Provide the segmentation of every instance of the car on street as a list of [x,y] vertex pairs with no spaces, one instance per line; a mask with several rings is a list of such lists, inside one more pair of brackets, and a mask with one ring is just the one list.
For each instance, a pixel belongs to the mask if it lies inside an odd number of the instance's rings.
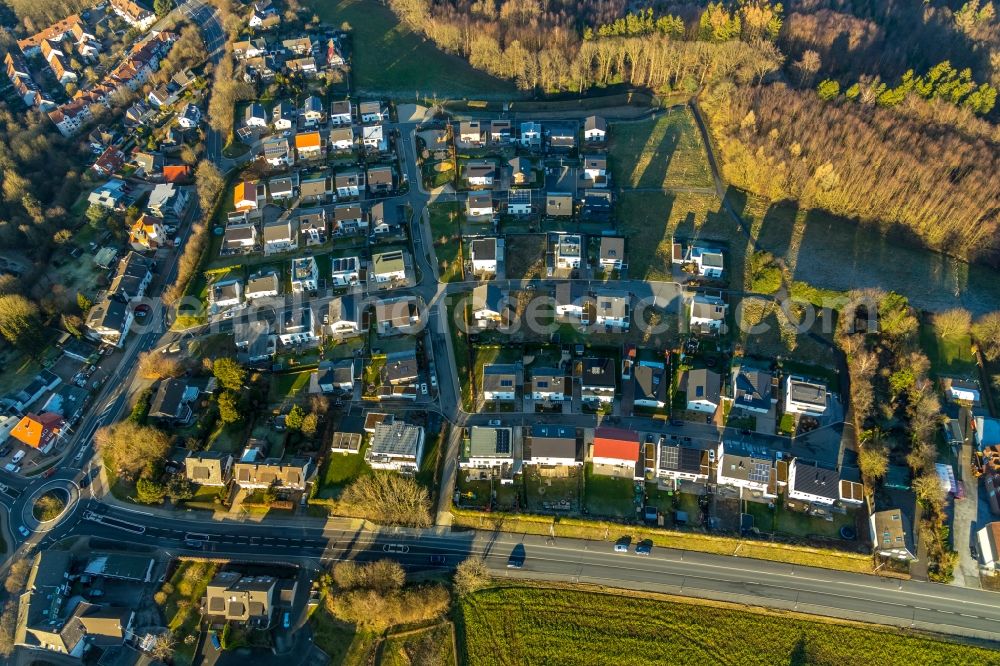
[[420,387],[421,394],[425,396],[428,395],[428,386],[426,383],[422,383],[421,382]]
[[507,568],[516,569],[520,569],[523,567],[526,557],[525,548],[523,544],[517,544],[513,549],[508,559]]
[[5,471],[15,474],[19,472],[21,468],[19,464],[11,462],[7,464],[4,468]]
[[498,419],[493,419],[488,422],[489,427],[490,426],[500,426],[502,422]]
[[626,537],[620,539],[615,543],[614,548],[614,552],[619,553],[627,553],[629,549],[630,542],[630,538]]
[[646,556],[650,555],[653,545],[651,540],[643,540],[636,545],[635,552],[637,555],[641,555]]
[[283,613],[282,624],[283,628],[287,630],[291,625],[290,612],[286,611]]
[[18,530],[22,537],[27,538],[31,535],[28,529],[23,525],[22,525],[20,526],[19,526]]
[[430,555],[429,560],[430,564],[435,565],[444,565],[447,560],[445,555],[437,554],[433,554],[435,555]]
[[409,546],[404,544],[385,544],[383,547],[383,551],[387,553],[396,554],[404,554],[409,552]]

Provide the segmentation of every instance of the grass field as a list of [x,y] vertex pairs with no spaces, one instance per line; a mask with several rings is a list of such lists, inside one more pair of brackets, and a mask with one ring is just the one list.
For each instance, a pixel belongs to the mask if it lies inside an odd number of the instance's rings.
[[365,447],[364,444],[358,454],[352,454],[330,453],[322,470],[319,498],[336,498],[344,487],[359,477],[371,474],[373,470],[364,462],[364,453]]
[[307,370],[295,373],[287,373],[275,375],[272,380],[269,392],[269,398],[271,402],[278,403],[284,403],[285,401],[294,400],[303,392],[308,390],[312,370]]
[[439,268],[441,282],[461,281],[463,277],[460,230],[457,222],[460,211],[460,204],[453,202],[432,204],[428,207],[434,250]]
[[997,653],[985,649],[945,642],[873,625],[846,625],[753,611],[749,609],[681,603],[663,599],[621,596],[589,591],[521,586],[490,588],[462,599],[458,610],[457,635],[462,662],[476,664],[538,664],[542,663],[589,664],[739,664],[743,666],[785,664],[905,663],[910,664],[975,664],[997,663]]
[[304,4],[315,12],[323,22],[339,28],[345,22],[351,26],[353,47],[352,62],[354,87],[366,91],[419,92],[420,96],[460,96],[482,92],[517,95],[513,85],[476,70],[460,57],[446,54],[402,24],[388,7],[373,0],[310,0]]
[[585,490],[585,506],[591,515],[621,518],[635,518],[634,489],[633,480],[592,474],[592,463],[586,463]]
[[967,334],[945,337],[941,336],[932,320],[924,319],[920,323],[919,336],[920,344],[931,362],[932,371],[939,376],[955,375],[961,377],[977,377],[977,366],[975,358],[972,353],[972,338]]
[[452,626],[449,622],[422,629],[388,636],[382,644],[379,666],[421,666],[425,665],[446,666],[457,664],[453,649]]
[[341,623],[334,618],[322,606],[313,613],[310,619],[315,644],[330,657],[329,663],[341,666],[362,666],[372,663],[377,642],[376,635],[368,633],[358,633],[352,626]]
[[671,110],[658,118],[637,122],[623,122],[613,124],[610,130],[609,161],[615,183],[620,187],[635,188],[713,187],[713,182],[705,148],[690,111],[685,108]]

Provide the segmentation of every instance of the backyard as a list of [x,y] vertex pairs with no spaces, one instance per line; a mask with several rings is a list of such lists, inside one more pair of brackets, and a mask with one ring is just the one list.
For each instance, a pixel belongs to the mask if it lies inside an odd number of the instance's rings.
[[668,110],[657,118],[634,122],[620,122],[612,124],[610,130],[609,161],[614,180],[618,186],[625,188],[662,188],[697,187],[710,188],[714,185],[704,145],[690,110],[685,107]]
[[319,497],[325,499],[338,497],[343,488],[358,478],[372,473],[371,469],[364,460],[364,455],[367,444],[364,444],[357,454],[330,453],[321,471]]
[[585,507],[589,514],[596,516],[633,519],[636,517],[634,483],[631,479],[619,478],[592,474],[592,463],[586,463],[585,478]]
[[435,254],[438,262],[441,282],[461,281],[463,277],[460,228],[457,222],[460,214],[460,207],[457,202],[431,204],[428,208]]
[[373,0],[340,0],[329,2],[310,0],[306,4],[327,24],[338,27],[345,23],[350,26],[353,46],[352,73],[354,88],[363,91],[394,92],[424,96],[460,96],[485,92],[509,95],[516,94],[513,85],[472,68],[464,59],[440,51],[432,43],[399,22],[389,7]]
[[944,337],[930,318],[924,318],[921,322],[919,332],[920,344],[930,360],[932,370],[937,376],[977,377],[977,364],[972,352],[973,345],[970,335],[966,333]]
[[218,569],[218,563],[201,560],[182,560],[169,580],[163,584],[154,597],[162,612],[167,626],[177,639],[175,662],[181,664],[191,664],[194,657],[195,642],[188,644],[184,639],[188,636],[197,636],[200,620],[200,603],[209,583]]

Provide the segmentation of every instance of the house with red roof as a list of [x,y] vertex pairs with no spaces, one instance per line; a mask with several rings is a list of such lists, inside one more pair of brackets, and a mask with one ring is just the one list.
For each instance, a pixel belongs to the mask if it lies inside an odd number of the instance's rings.
[[600,475],[608,476],[634,478],[640,480],[644,478],[643,470],[639,462],[640,445],[638,432],[630,430],[615,428],[602,427],[595,430],[592,452],[593,472]]

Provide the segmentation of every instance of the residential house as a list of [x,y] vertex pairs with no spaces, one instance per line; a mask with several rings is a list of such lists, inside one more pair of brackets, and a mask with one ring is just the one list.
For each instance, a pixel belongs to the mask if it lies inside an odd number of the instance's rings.
[[302,160],[317,159],[323,156],[323,146],[320,132],[315,131],[299,133],[295,135],[295,148],[298,159]]
[[358,197],[360,194],[361,180],[361,176],[359,172],[355,170],[351,170],[336,174],[335,181],[336,192],[338,197]]
[[630,297],[628,293],[623,291],[603,290],[596,290],[591,297],[586,300],[581,319],[581,324],[603,326],[607,328],[614,328],[620,331],[627,331],[630,326]]
[[568,193],[556,192],[549,192],[546,196],[546,202],[545,215],[549,217],[572,217],[574,210],[573,195]]
[[390,424],[381,424],[376,427],[371,439],[371,443],[365,455],[366,462],[374,469],[381,469],[413,474],[419,471],[424,452],[425,436],[423,427],[411,425],[401,421],[396,421]]
[[632,370],[633,406],[655,409],[662,409],[666,406],[667,396],[667,388],[669,381],[666,370],[663,363],[643,361]]
[[696,246],[690,246],[685,259],[685,263],[693,264],[696,268],[698,275],[713,278],[721,278],[724,271],[724,257],[722,251],[715,248]]
[[236,58],[240,60],[247,60],[261,57],[267,54],[268,50],[268,46],[265,39],[261,38],[254,39],[235,42],[232,45],[233,53]]
[[322,123],[324,118],[324,107],[319,97],[312,95],[305,99],[300,113],[307,127],[310,127]]
[[376,201],[369,210],[370,229],[373,236],[390,236],[401,235],[404,233],[401,221],[394,213],[396,207],[387,205],[382,201]]
[[566,153],[572,150],[576,147],[577,131],[577,126],[575,123],[561,122],[547,122],[545,125],[545,132],[547,136],[548,144],[548,149],[552,152]]
[[270,271],[266,273],[251,275],[247,281],[244,293],[247,300],[251,300],[259,298],[276,297],[279,293],[279,278],[275,271]]
[[291,270],[291,285],[293,293],[309,292],[314,291],[318,288],[319,272],[317,263],[314,256],[307,256],[293,259]]
[[256,363],[269,360],[275,352],[275,344],[270,325],[266,320],[244,320],[240,318],[235,318],[233,327],[234,337],[234,343],[237,350],[237,358],[242,363]]
[[257,102],[251,102],[246,108],[244,114],[244,123],[246,127],[261,129],[268,127],[268,117],[262,105]]
[[591,115],[586,118],[584,122],[584,141],[589,144],[602,144],[606,141],[608,128],[606,120],[602,116]]
[[152,152],[138,151],[133,156],[133,161],[136,166],[135,176],[148,179],[161,175],[164,169],[164,158],[162,154]]
[[347,65],[347,60],[337,38],[330,38],[327,43],[326,52],[326,67],[341,67]]
[[115,296],[107,296],[94,305],[89,312],[85,323],[86,334],[93,339],[119,347],[122,345],[134,319],[134,314],[125,299]]
[[336,392],[347,393],[352,393],[354,389],[355,371],[355,363],[353,359],[344,359],[339,361],[322,361],[313,373],[317,387],[324,393],[332,393]]
[[604,271],[622,270],[625,266],[625,239],[621,237],[609,236],[602,236],[599,245],[599,264]]
[[707,482],[710,474],[710,466],[708,452],[699,449],[683,447],[678,444],[668,442],[665,437],[662,437],[657,447],[657,454],[656,473],[657,477],[674,481]]
[[359,103],[359,110],[360,118],[362,123],[379,123],[388,120],[388,115],[383,108],[380,102],[376,101],[370,101]]
[[785,413],[798,414],[819,418],[827,411],[827,386],[822,382],[788,374],[785,381],[785,394],[784,409]]
[[370,276],[377,283],[386,283],[398,281],[402,281],[406,279],[406,258],[403,250],[393,250],[387,252],[374,254],[371,261]]
[[528,122],[521,122],[519,130],[520,140],[521,146],[528,149],[537,150],[541,148],[542,136],[542,128],[540,123],[530,121]]
[[509,322],[511,306],[507,301],[507,297],[504,291],[493,282],[478,284],[473,290],[472,299],[472,308],[473,316],[480,327],[485,327],[489,324],[504,324]]
[[110,0],[111,10],[131,26],[138,29],[143,32],[149,29],[156,21],[156,15],[151,11],[140,5],[132,0]]
[[274,136],[264,139],[261,143],[261,154],[267,164],[273,168],[285,168],[292,165],[295,160],[288,139],[282,136]]
[[368,152],[386,152],[388,149],[388,144],[383,132],[383,125],[370,125],[362,127],[362,142]]
[[331,179],[328,173],[325,172],[302,178],[299,184],[299,196],[302,203],[326,203],[332,198],[333,192],[331,185]]
[[182,184],[189,183],[192,179],[193,171],[190,165],[164,165],[162,169],[164,181],[169,183]]
[[296,122],[297,115],[297,111],[294,105],[288,100],[281,100],[273,106],[271,114],[271,121],[273,128],[277,131],[287,130],[292,129]]
[[338,287],[354,285],[358,284],[360,272],[360,259],[356,256],[350,256],[348,257],[336,257],[331,260],[331,282],[334,287]]
[[493,212],[492,192],[474,192],[469,194],[467,201],[467,216],[471,219],[475,219],[492,218]]
[[975,381],[956,378],[944,378],[943,383],[945,386],[945,393],[949,400],[956,403],[977,406],[980,404],[980,385]]
[[186,130],[198,128],[201,120],[201,112],[198,106],[192,103],[186,103],[176,115],[176,122],[179,127]]
[[489,401],[512,401],[516,399],[517,376],[519,371],[516,365],[508,364],[490,364],[483,367],[482,389],[484,400]]
[[459,142],[468,146],[482,146],[485,144],[486,136],[484,132],[484,124],[488,126],[488,122],[482,122],[478,120],[468,120],[459,122]]
[[575,429],[565,426],[550,424],[536,424],[531,427],[529,444],[528,449],[530,453],[526,460],[526,464],[548,467],[565,466],[569,467],[582,466],[583,462],[582,452],[577,440]]
[[508,164],[510,171],[510,183],[514,186],[522,186],[534,184],[535,178],[534,163],[529,158],[518,156],[509,160]]
[[375,166],[367,168],[366,177],[368,190],[372,195],[389,194],[394,188],[394,176],[392,167],[388,166]]
[[325,243],[327,239],[327,226],[326,211],[322,208],[298,208],[295,213],[299,230],[299,234],[303,241],[305,246],[308,247]]
[[230,454],[219,451],[209,451],[197,452],[191,451],[184,460],[185,464],[185,477],[192,482],[201,486],[225,487],[231,478],[233,459]]
[[167,237],[160,218],[143,213],[132,225],[129,229],[129,243],[132,249],[138,252],[152,251],[169,244],[170,240]]
[[278,338],[283,345],[312,343],[318,339],[314,322],[313,310],[309,305],[300,307],[294,307],[283,312],[277,319],[278,328],[277,332]]
[[266,190],[263,185],[254,181],[244,180],[236,184],[234,191],[234,210],[238,212],[250,212],[257,211],[264,203],[266,199]]
[[120,296],[126,302],[133,302],[144,296],[153,276],[152,272],[155,267],[155,262],[135,252],[130,252],[119,261],[116,274],[108,290],[108,294]]
[[324,320],[328,322],[326,327],[332,335],[343,337],[350,337],[361,334],[367,330],[366,319],[361,310],[361,306],[357,298],[351,295],[348,295],[332,299],[329,304],[327,316]]
[[508,120],[491,120],[489,127],[489,136],[491,144],[506,145],[511,141],[512,133],[512,123]]
[[66,424],[65,419],[60,414],[52,412],[45,412],[38,414],[29,412],[20,419],[10,432],[10,437],[23,445],[37,450],[44,455],[50,453],[57,440],[61,437],[62,431]]
[[581,362],[581,400],[592,407],[596,407],[600,405],[613,403],[616,387],[616,370],[614,361],[609,358],[584,358]]
[[512,189],[508,189],[507,206],[507,214],[515,216],[521,216],[530,215],[534,209],[532,203],[532,191],[527,189]]
[[717,474],[717,484],[738,489],[741,499],[755,500],[776,498],[777,476],[771,459],[762,457],[753,451],[740,444],[723,440],[719,447]]
[[147,208],[152,214],[163,219],[176,218],[181,218],[187,206],[188,200],[188,190],[179,187],[172,183],[161,183],[156,185],[150,193]]
[[464,443],[462,456],[459,461],[459,467],[466,469],[488,469],[514,465],[512,428],[474,426],[469,429],[467,438]]
[[126,193],[126,185],[124,181],[116,178],[112,178],[106,183],[97,187],[88,196],[88,203],[99,205],[112,210],[116,210],[122,208]]
[[296,55],[303,56],[313,53],[313,44],[310,37],[306,36],[301,37],[286,39],[282,41],[282,46],[285,51]]
[[[146,100],[151,106],[159,110],[177,101],[177,96],[169,91],[166,86],[159,86],[147,94]],[[187,114],[178,113],[176,119],[179,125],[182,122],[186,124],[190,121],[186,118],[182,121],[182,118]],[[193,127],[184,127],[184,129],[191,129]],[[186,112],[186,108],[180,110]]]
[[483,274],[490,274],[495,275],[497,272],[497,259],[498,239],[494,237],[486,237],[488,238],[476,239],[471,242],[471,256],[473,273],[478,275]]
[[530,394],[533,401],[562,401],[566,399],[566,376],[564,371],[558,368],[540,367],[531,369],[531,375]]
[[299,177],[297,171],[290,174],[270,179],[267,184],[268,193],[272,201],[282,201],[294,198],[297,192],[299,184]]
[[692,331],[711,334],[720,334],[724,329],[728,306],[720,297],[697,294],[690,301],[690,309],[689,324]]
[[356,203],[336,205],[333,210],[333,235],[337,236],[352,235],[358,234],[367,231],[368,224],[360,204]]
[[247,59],[244,62],[245,73],[244,74],[244,80],[249,83],[267,83],[273,80],[276,75],[274,59],[270,56],[261,56]]
[[148,416],[156,420],[179,424],[185,424],[191,421],[192,416],[191,401],[197,398],[198,389],[194,387],[191,391],[184,380],[173,378],[166,378],[161,381],[151,401]]
[[[276,602],[277,580],[270,576],[246,576],[232,570],[223,570],[218,572],[208,584],[203,602],[204,615],[211,621],[227,624],[236,623],[249,627],[260,629],[266,629],[270,627]],[[254,465],[247,463],[236,463],[237,470],[248,469]]]
[[896,559],[908,562],[912,562],[917,560],[916,550],[911,531],[908,527],[908,521],[900,509],[896,508],[872,513],[869,518],[870,535],[875,553],[882,557]]
[[329,118],[330,124],[336,126],[347,125],[351,125],[353,121],[353,112],[352,103],[348,100],[339,100],[331,103]]
[[247,253],[253,251],[258,245],[259,239],[256,225],[248,221],[245,216],[232,219],[228,222],[223,234],[220,253],[224,256],[234,254]]
[[593,470],[594,474],[608,476],[633,478],[637,480],[644,479],[643,469],[639,461],[640,446],[638,433],[630,430],[606,427],[599,427],[595,430],[592,454]]
[[721,402],[721,375],[711,370],[702,368],[688,370],[685,384],[686,404],[686,410],[700,412],[708,414],[715,414]]
[[[65,384],[49,397],[40,410],[42,414],[49,413],[54,413],[62,417],[68,426],[73,426],[81,417],[90,397],[90,393],[86,389],[70,384]],[[74,342],[84,344],[82,339],[72,338]],[[0,435],[0,440],[9,438],[9,431],[6,436]],[[10,426],[11,430],[16,426],[16,422]],[[93,346],[88,348],[93,351]]]
[[470,160],[465,164],[463,176],[471,187],[492,187],[494,183],[496,172],[496,166],[491,160],[479,159],[474,160]]
[[359,454],[364,435],[360,432],[350,432],[341,430],[334,432],[330,448],[332,453],[353,454]]
[[743,364],[735,368],[732,374],[731,397],[733,401],[733,407],[759,414],[770,414],[777,401],[772,388],[772,376],[769,372]]
[[94,172],[103,177],[108,177],[118,172],[125,163],[126,157],[124,153],[116,147],[112,146],[104,150],[91,167]]
[[850,492],[844,493],[850,486],[850,482],[842,483],[839,473],[835,470],[823,468],[817,465],[805,463],[800,459],[793,459],[789,466],[788,485],[788,497],[812,504],[829,506],[839,501],[843,504],[860,505],[863,499]]
[[582,179],[588,182],[588,187],[601,188],[608,188],[609,178],[607,167],[607,158],[603,155],[586,155],[583,159],[583,170]]
[[330,150],[338,152],[342,152],[350,150],[354,150],[354,131],[349,124],[347,127],[336,127],[330,130],[330,136],[329,140]]
[[297,221],[288,215],[284,215],[279,218],[265,223],[262,229],[262,238],[264,254],[269,255],[298,249]]
[[375,303],[374,308],[377,331],[380,335],[412,334],[414,326],[420,324],[420,311],[417,298],[413,296],[399,296],[399,297],[379,299]]
[[235,279],[220,281],[210,286],[209,299],[216,310],[220,310],[226,308],[238,305],[242,302],[242,285],[240,281]]

